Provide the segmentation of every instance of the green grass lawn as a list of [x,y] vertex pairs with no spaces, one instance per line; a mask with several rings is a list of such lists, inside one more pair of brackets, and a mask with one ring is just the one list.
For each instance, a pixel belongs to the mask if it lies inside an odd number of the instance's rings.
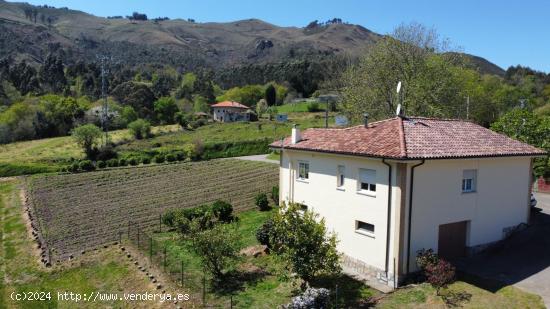
[[[63,263],[50,268],[43,267],[39,260],[36,245],[27,234],[27,229],[22,217],[22,208],[20,203],[18,185],[15,181],[0,181],[0,232],[2,239],[0,250],[0,308],[94,308],[107,306],[114,307],[158,307],[158,304],[127,304],[119,302],[84,303],[76,303],[68,301],[58,301],[56,293],[68,291],[76,293],[105,292],[138,292],[153,291],[145,277],[133,268],[129,268],[129,262],[124,260],[122,256],[114,247],[96,252],[92,252],[77,261]],[[13,301],[10,297],[13,292],[38,292],[51,292],[51,301]]]
[[[280,113],[300,113],[309,112],[308,107],[314,102],[309,102],[303,101],[305,102],[289,103],[283,105],[277,106],[276,105],[277,112]],[[326,108],[326,104],[322,103],[317,103],[317,106],[319,109],[324,111]]]
[[377,304],[376,308],[445,308],[452,307],[475,308],[545,308],[544,304],[540,296],[524,292],[512,286],[507,286],[498,290],[494,293],[462,281],[457,281],[451,284],[447,290],[442,290],[442,296],[437,296],[435,289],[428,284],[422,284],[399,289],[393,293],[387,295]]
[[[264,120],[258,122],[212,123],[194,130],[183,130],[177,125],[153,127],[153,137],[141,140],[135,140],[127,129],[110,132],[110,139],[117,144],[116,149],[120,157],[139,157],[146,153],[169,152],[182,150],[185,144],[199,141],[206,145],[214,145],[218,143],[237,143],[243,141],[268,141],[258,145],[235,145],[230,149],[221,149],[216,152],[213,157],[221,157],[256,154],[267,152],[266,143],[289,135],[293,124],[299,124],[301,128],[320,127],[324,125],[324,119],[318,115],[311,113],[292,115],[288,123],[280,123]],[[61,167],[67,166],[72,159],[84,159],[84,153],[70,136],[19,142],[0,146],[0,177],[58,171]]]

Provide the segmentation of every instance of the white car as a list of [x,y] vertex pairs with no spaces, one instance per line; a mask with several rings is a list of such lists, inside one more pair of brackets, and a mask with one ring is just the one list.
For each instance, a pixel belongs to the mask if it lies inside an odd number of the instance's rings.
[[535,207],[537,205],[537,201],[533,193],[531,193],[530,203],[531,207]]

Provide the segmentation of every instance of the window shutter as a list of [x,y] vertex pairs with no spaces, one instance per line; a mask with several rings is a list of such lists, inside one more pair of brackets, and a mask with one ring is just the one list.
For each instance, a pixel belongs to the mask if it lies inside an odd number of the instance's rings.
[[376,184],[376,171],[371,169],[360,169],[360,179],[361,183]]

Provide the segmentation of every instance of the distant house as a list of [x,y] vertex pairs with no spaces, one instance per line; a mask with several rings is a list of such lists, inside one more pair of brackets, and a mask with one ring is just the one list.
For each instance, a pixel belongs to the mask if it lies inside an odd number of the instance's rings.
[[293,128],[291,137],[272,143],[270,147],[281,150],[280,173],[280,201],[299,203],[323,217],[329,230],[335,232],[339,240],[338,249],[343,255],[344,266],[389,286],[397,286],[406,275],[417,270],[415,258],[417,250],[432,248],[442,257],[451,260],[475,253],[502,239],[521,224],[528,222],[530,214],[530,193],[532,181],[532,161],[534,157],[547,155],[544,151],[494,132],[471,122],[414,117],[397,117],[384,120],[353,127],[338,129],[308,129],[301,133],[298,128]]
[[251,120],[250,108],[240,103],[231,101],[223,101],[225,102],[220,102],[211,106],[213,110],[213,118],[215,121],[224,122],[247,121]]

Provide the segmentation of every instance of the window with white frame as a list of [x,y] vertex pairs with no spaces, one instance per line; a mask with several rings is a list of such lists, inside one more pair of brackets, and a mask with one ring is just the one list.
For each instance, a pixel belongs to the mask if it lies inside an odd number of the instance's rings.
[[473,169],[468,169],[470,170],[464,170],[463,172],[462,185],[462,192],[466,193],[470,192],[474,192],[476,191],[477,179],[477,170]]
[[342,188],[344,186],[345,178],[345,166],[341,165],[338,165],[337,170],[337,186],[338,188]]
[[375,226],[372,224],[366,222],[360,221],[356,221],[356,227],[355,225],[356,232],[362,233],[365,234],[373,235],[375,231]]
[[299,162],[298,167],[298,176],[297,174],[298,179],[303,180],[308,180],[309,178],[309,163],[307,162],[302,162]]
[[368,192],[372,193],[376,192],[376,170],[370,169],[359,169],[359,183],[358,190],[364,192]]

